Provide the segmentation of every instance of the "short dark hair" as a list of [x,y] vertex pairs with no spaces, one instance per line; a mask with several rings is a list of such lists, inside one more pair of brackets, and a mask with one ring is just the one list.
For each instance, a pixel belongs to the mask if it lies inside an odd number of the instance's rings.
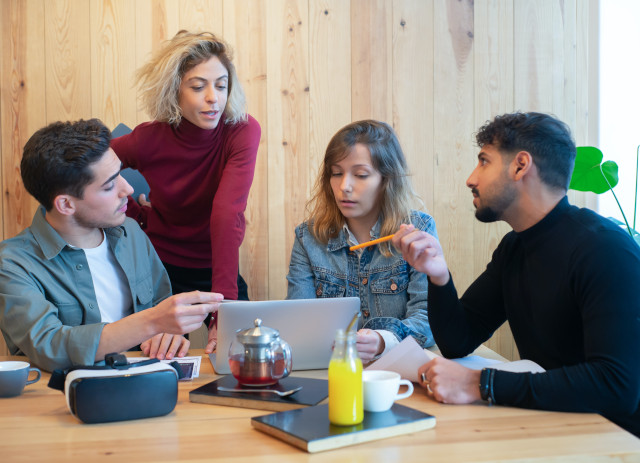
[[27,191],[48,211],[52,209],[54,198],[61,194],[69,194],[82,199],[86,186],[93,181],[93,174],[90,169],[91,164],[98,162],[110,146],[111,131],[99,119],[91,119],[74,122],[55,122],[35,132],[25,144],[20,167],[23,183]]
[[567,124],[550,115],[536,112],[516,112],[495,117],[494,121],[488,121],[476,134],[477,145],[481,147],[488,144],[495,146],[502,154],[514,154],[520,151],[526,151],[531,154],[540,176],[541,181],[551,187],[567,190],[569,185],[575,161],[576,147]]

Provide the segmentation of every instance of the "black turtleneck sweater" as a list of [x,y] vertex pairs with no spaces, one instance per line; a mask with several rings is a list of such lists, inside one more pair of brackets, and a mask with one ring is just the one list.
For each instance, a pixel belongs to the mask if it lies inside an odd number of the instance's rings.
[[543,220],[521,233],[510,232],[502,239],[486,269],[459,299],[452,280],[441,288],[430,283],[428,294],[430,324],[437,344],[445,357],[454,358],[466,356],[489,338],[505,321],[509,322],[521,358],[532,360],[546,369],[545,373],[515,373],[496,371],[493,392],[497,403],[528,408],[573,412],[592,412],[600,414],[640,437],[640,249],[627,233],[612,222],[589,210],[571,206],[566,197]]

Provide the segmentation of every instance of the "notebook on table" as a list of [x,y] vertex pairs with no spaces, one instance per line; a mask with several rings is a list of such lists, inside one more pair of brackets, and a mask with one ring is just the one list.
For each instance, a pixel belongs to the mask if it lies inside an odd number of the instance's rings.
[[352,426],[335,426],[329,423],[328,416],[328,404],[323,404],[310,407],[291,410],[251,418],[252,427],[311,453],[328,450],[379,439],[414,433],[435,427],[436,421],[435,417],[427,413],[398,404],[394,404],[390,410],[383,412],[364,412],[364,419],[361,424]]
[[222,303],[218,312],[218,335],[216,352],[209,356],[217,374],[227,374],[231,373],[228,361],[229,348],[236,335],[236,330],[253,328],[255,318],[260,318],[263,326],[278,330],[281,338],[290,345],[292,352],[292,370],[327,369],[337,328],[346,329],[355,313],[360,310],[360,300],[356,296],[346,298],[330,298],[260,301],[228,301]]

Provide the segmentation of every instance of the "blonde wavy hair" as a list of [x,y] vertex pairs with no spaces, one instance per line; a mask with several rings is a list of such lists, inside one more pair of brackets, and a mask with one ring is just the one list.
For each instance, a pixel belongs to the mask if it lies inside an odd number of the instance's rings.
[[161,48],[154,53],[150,61],[136,71],[136,82],[140,90],[140,100],[145,110],[152,119],[163,122],[178,125],[183,117],[179,104],[179,94],[183,75],[194,67],[216,56],[227,70],[229,75],[227,102],[224,111],[225,123],[235,123],[247,120],[246,103],[245,95],[232,62],[232,53],[227,44],[210,32],[191,32],[182,29],[171,39],[165,42]]
[[[359,143],[364,145],[369,149],[373,167],[382,175],[380,212],[381,226],[380,236],[394,234],[402,223],[410,223],[412,206],[417,203],[422,207],[422,202],[413,189],[409,178],[408,167],[401,146],[393,129],[386,123],[373,120],[363,120],[349,124],[338,131],[329,142],[311,198],[306,206],[310,232],[317,241],[327,244],[330,238],[336,238],[345,222],[345,218],[339,210],[330,183],[332,166],[347,157],[353,147]],[[391,256],[391,244],[387,242],[378,245],[384,256]]]

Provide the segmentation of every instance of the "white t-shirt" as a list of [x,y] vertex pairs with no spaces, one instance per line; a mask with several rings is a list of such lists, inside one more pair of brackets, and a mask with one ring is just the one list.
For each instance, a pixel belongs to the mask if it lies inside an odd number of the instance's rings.
[[101,314],[102,322],[114,322],[132,314],[132,299],[126,276],[109,245],[103,230],[103,241],[98,247],[89,249],[83,248],[87,259],[93,281],[94,289]]

